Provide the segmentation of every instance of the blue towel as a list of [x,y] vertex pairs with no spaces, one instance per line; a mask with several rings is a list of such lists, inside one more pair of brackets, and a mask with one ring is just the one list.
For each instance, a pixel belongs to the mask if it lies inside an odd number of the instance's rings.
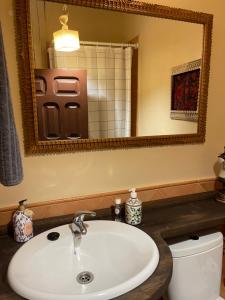
[[23,172],[21,159],[20,155],[18,139],[16,131],[11,100],[8,78],[6,62],[4,50],[3,40],[1,26],[0,24],[0,183],[6,186],[10,186],[19,184],[23,178]]

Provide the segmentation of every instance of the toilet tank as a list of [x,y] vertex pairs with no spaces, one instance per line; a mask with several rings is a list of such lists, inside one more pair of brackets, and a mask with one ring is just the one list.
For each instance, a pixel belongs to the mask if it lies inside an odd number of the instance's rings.
[[211,233],[211,234],[195,236],[187,240],[169,245],[173,259],[173,272],[171,281],[168,288],[168,295],[170,300],[217,300],[220,294],[220,287],[222,267],[223,241],[223,236],[221,232]]

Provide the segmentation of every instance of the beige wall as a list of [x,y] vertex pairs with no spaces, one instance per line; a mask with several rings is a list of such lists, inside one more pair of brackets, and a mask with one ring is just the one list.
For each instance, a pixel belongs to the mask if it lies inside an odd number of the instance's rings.
[[203,33],[203,26],[199,24],[194,24],[185,22],[154,18],[149,18],[148,26],[144,25],[140,35],[139,64],[139,84],[138,107],[138,136],[153,135],[176,134],[197,133],[197,122],[192,122],[177,120],[170,119],[171,92],[171,75],[173,67],[198,59],[202,57]]
[[171,72],[173,67],[198,59],[202,57],[203,33],[203,26],[199,24],[195,24],[184,22],[165,19],[155,18],[137,15],[132,15],[126,14],[126,22],[123,30],[128,40],[138,36],[139,40],[139,56],[138,63],[139,67],[138,74],[138,103],[137,136],[155,135],[197,133],[197,123],[193,122],[173,120],[170,117],[171,85]]
[[[16,187],[6,187],[0,186],[0,208],[15,204],[19,200],[26,197],[31,202],[35,202],[94,193],[117,190],[134,186],[139,187],[195,179],[201,179],[215,176],[214,169],[218,153],[223,150],[225,121],[224,115],[225,107],[225,87],[224,83],[225,73],[225,60],[224,56],[225,50],[225,20],[224,16],[225,6],[224,0],[152,0],[150,2],[206,12],[215,14],[214,25],[209,93],[206,143],[198,145],[173,146],[122,150],[87,152],[68,154],[36,156],[24,157],[22,150],[24,170],[24,182]],[[23,149],[23,142],[21,112],[16,63],[16,56],[12,9],[12,0],[3,0],[1,4],[0,17],[2,25],[11,91],[17,128],[22,149]]]
[[[99,9],[98,10],[91,8],[81,7],[70,5],[68,7],[69,18],[68,23],[69,28],[75,30],[79,30],[79,36],[82,41],[90,41],[121,42],[121,38],[123,41],[123,30],[120,29],[126,25],[126,18],[121,18],[121,14],[116,12],[108,11],[106,15],[105,10]],[[48,41],[52,39],[52,33],[62,28],[58,20],[59,17],[62,13],[62,5],[58,4],[51,2],[53,3],[46,3],[46,13],[52,17],[46,17],[46,25]]]
[[42,1],[31,0],[30,3],[30,16],[32,32],[32,41],[33,55],[34,61],[36,68],[48,68],[48,60],[46,48],[47,44],[46,20],[46,15],[44,12],[45,3],[46,2]]
[[[79,30],[79,38],[83,41],[90,41],[109,42],[116,43],[127,42],[124,29],[126,25],[126,18],[122,17],[120,13],[109,11],[104,10],[68,5],[69,18],[68,23],[69,29]],[[59,21],[59,16],[62,15],[62,4],[50,2],[45,2],[38,0],[30,0],[31,5],[30,9],[31,13],[31,20],[33,43],[35,64],[36,68],[47,68],[48,66],[46,59],[46,47],[52,44],[53,32],[57,31],[61,29],[61,25]]]

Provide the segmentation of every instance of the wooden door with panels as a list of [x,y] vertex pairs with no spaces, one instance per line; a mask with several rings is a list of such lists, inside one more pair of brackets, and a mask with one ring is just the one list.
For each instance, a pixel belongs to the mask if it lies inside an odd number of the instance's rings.
[[43,141],[50,140],[66,140],[83,139],[88,138],[88,113],[87,90],[87,75],[86,70],[76,70],[72,69],[68,70],[64,69],[35,69],[35,83],[38,120],[38,128],[39,140]]

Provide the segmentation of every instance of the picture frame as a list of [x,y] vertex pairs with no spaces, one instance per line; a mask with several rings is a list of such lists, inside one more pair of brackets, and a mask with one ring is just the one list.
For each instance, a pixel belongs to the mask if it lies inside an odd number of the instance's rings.
[[22,117],[25,155],[35,155],[57,153],[92,151],[115,149],[123,149],[142,147],[156,147],[161,146],[205,143],[208,90],[210,70],[210,64],[212,37],[213,19],[213,15],[184,9],[152,4],[140,1],[118,0],[39,0],[45,2],[51,2],[68,4],[78,6],[132,14],[141,15],[148,17],[153,17],[153,20],[157,20],[157,18],[168,19],[202,25],[203,33],[201,75],[199,89],[197,131],[193,133],[179,134],[149,135],[118,138],[82,139],[72,140],[40,141],[38,134],[38,126],[37,109],[35,91],[35,80],[34,73],[35,65],[32,57],[34,49],[33,50],[31,23],[30,8],[30,0],[15,0],[14,10],[15,20],[15,32],[18,67]]
[[171,110],[170,115],[171,119],[188,121],[197,122],[198,118],[199,94],[199,87],[201,72],[201,58],[172,68],[171,85]]

